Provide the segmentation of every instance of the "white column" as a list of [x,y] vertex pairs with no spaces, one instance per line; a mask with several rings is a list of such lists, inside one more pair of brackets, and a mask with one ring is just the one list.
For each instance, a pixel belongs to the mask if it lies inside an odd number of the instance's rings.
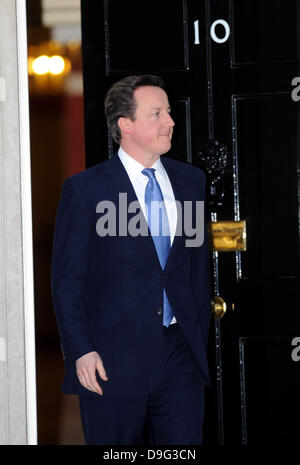
[[0,0],[0,444],[37,444],[36,423],[36,397],[33,280],[32,237],[30,160],[28,94],[27,63],[26,0]]

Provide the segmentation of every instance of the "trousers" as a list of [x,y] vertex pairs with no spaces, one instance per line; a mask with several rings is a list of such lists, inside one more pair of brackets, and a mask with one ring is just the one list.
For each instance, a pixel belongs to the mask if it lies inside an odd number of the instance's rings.
[[79,399],[81,418],[85,438],[87,445],[201,445],[203,438],[204,399],[204,385],[198,368],[178,324],[174,324],[164,328],[163,351],[162,355],[163,359],[160,380],[153,392],[139,396],[106,396],[97,396],[79,395]]

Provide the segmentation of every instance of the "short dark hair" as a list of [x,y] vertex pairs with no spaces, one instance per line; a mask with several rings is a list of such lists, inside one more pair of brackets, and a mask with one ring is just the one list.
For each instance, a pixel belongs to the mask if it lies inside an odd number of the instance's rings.
[[105,98],[104,105],[107,124],[115,143],[120,144],[121,138],[121,132],[118,123],[120,117],[130,118],[131,120],[135,120],[135,113],[137,105],[134,95],[134,91],[139,87],[144,86],[152,86],[164,88],[164,81],[160,76],[150,75],[134,75],[125,77],[112,85],[107,92]]

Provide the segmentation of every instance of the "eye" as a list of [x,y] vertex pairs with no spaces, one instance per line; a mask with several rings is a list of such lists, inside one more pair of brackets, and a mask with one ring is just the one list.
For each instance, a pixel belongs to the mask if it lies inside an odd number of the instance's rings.
[[159,117],[160,113],[161,112],[155,112],[155,114],[154,112],[152,116],[156,117],[155,118]]

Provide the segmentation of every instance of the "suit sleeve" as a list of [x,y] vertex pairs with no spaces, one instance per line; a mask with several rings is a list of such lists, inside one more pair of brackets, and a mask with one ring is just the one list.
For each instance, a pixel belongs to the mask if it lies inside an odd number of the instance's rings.
[[90,340],[84,305],[84,294],[86,289],[91,249],[91,242],[93,230],[93,212],[88,209],[81,195],[75,188],[71,180],[67,179],[63,186],[62,193],[56,216],[52,262],[52,273],[51,282],[53,301],[61,342],[62,348],[66,362],[72,362],[84,354],[95,350]]
[[205,190],[206,182],[204,173],[199,170],[201,174],[200,185],[201,196],[200,199],[205,201],[204,215],[203,222],[204,220],[204,239],[203,244],[199,247],[195,247],[193,251],[191,265],[192,287],[194,295],[198,308],[202,331],[205,343],[207,346],[209,330],[211,319],[211,289],[210,266],[207,232],[206,203],[206,197]]

